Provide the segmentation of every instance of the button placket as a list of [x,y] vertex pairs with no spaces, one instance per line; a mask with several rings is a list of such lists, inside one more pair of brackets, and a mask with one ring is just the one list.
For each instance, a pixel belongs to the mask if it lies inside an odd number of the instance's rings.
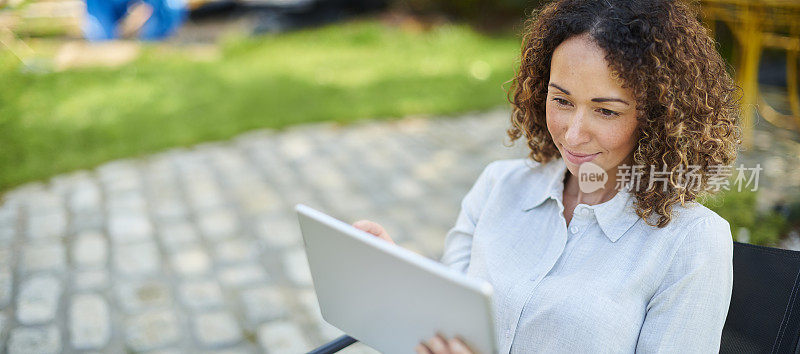
[[569,233],[573,235],[577,235],[582,229],[582,224],[584,224],[583,220],[588,216],[589,212],[584,206],[580,205],[575,208],[573,213],[573,217],[568,228]]

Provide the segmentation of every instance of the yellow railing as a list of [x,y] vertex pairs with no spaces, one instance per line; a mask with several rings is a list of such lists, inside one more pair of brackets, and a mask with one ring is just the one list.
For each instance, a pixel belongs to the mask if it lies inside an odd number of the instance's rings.
[[[798,55],[800,51],[800,0],[701,0],[701,12],[705,23],[714,33],[716,21],[725,23],[735,37],[736,69],[736,79],[743,90],[742,103],[742,118],[743,138],[745,146],[750,146],[752,137],[753,118],[756,110],[769,122],[781,128],[800,131],[800,96],[798,88]],[[762,51],[767,48],[783,50],[786,54],[787,95],[791,114],[783,114],[774,109],[761,95],[758,83],[758,72]]]

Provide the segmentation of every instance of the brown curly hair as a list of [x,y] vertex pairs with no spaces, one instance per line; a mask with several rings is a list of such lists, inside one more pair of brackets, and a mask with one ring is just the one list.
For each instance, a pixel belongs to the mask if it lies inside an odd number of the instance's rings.
[[[664,227],[672,220],[672,205],[694,200],[709,189],[709,178],[726,170],[712,166],[729,166],[734,162],[741,139],[741,132],[738,124],[740,91],[728,72],[728,67],[716,49],[715,42],[697,19],[695,10],[685,3],[677,0],[564,0],[552,2],[535,11],[526,22],[521,51],[520,66],[508,91],[508,99],[512,105],[511,128],[507,131],[512,143],[524,135],[533,160],[544,163],[560,156],[546,125],[545,108],[552,55],[557,46],[570,37],[587,33],[605,52],[605,58],[613,72],[631,89],[637,102],[637,117],[640,135],[632,155],[634,165],[666,167],[670,174],[668,183],[645,185],[630,190],[636,199],[636,213],[651,226]],[[684,188],[681,172],[691,167],[696,173],[695,188]],[[641,177],[644,182],[651,178],[649,168],[644,168]]]

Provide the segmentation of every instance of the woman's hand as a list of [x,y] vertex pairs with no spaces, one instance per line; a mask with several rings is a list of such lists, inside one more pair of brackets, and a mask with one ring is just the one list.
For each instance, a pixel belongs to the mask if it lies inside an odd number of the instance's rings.
[[360,220],[353,223],[352,225],[356,228],[371,234],[387,241],[394,245],[395,243],[391,238],[384,228],[379,224],[369,220]]
[[460,339],[454,338],[449,340],[438,334],[425,343],[421,343],[415,347],[416,353],[421,354],[474,354]]

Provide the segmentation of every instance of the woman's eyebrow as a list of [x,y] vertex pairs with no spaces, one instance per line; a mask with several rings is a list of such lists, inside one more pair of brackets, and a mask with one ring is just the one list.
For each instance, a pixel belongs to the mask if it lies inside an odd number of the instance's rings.
[[598,103],[607,102],[620,102],[627,105],[631,105],[626,101],[618,98],[594,98],[590,100],[593,102],[600,102]]
[[570,92],[563,88],[553,83],[549,83],[549,86],[557,89],[568,95],[571,95]]
[[[607,102],[619,102],[627,105],[631,105],[628,102],[622,99],[618,98],[610,98],[603,97],[599,98],[595,98],[591,99],[592,102],[596,102],[600,103]],[[567,90],[553,83],[549,83],[549,86],[557,89],[568,95],[572,94]]]

